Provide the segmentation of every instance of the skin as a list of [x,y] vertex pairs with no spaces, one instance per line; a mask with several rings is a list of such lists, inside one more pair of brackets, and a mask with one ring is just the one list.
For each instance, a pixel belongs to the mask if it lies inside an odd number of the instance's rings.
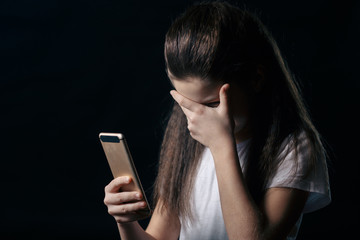
[[[213,156],[218,184],[221,204],[224,220],[229,239],[285,239],[300,216],[308,196],[308,192],[289,188],[272,188],[268,189],[261,204],[257,206],[248,191],[242,172],[236,149],[236,143],[243,141],[251,137],[247,100],[246,96],[238,86],[220,83],[214,84],[195,78],[190,78],[179,80],[169,76],[175,89],[170,92],[175,101],[180,105],[188,121],[188,128],[192,137],[209,148]],[[170,212],[160,212],[157,204],[148,227],[145,232],[135,220],[144,217],[139,215],[135,212],[143,207],[142,197],[137,197],[135,192],[121,192],[121,186],[128,184],[125,177],[121,177],[112,181],[105,189],[105,203],[108,207],[109,213],[116,219],[122,239],[177,239],[179,235],[181,226],[178,217]]]

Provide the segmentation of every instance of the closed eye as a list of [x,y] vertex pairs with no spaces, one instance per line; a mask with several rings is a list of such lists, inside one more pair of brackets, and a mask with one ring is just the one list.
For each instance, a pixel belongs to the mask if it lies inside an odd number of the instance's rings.
[[216,101],[214,102],[207,103],[203,104],[206,105],[208,107],[215,108],[219,106],[220,102],[221,101]]

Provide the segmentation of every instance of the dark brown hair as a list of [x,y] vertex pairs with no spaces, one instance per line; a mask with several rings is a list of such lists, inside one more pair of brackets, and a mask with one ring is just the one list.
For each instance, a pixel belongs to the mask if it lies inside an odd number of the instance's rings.
[[[224,2],[199,3],[191,7],[182,15],[173,22],[166,35],[165,46],[165,54],[166,70],[177,79],[184,79],[188,77],[197,77],[205,81],[218,81],[227,82],[234,81],[246,90],[251,104],[250,109],[252,136],[247,151],[247,159],[244,174],[250,192],[256,202],[260,201],[264,193],[265,185],[283,159],[274,161],[282,157],[278,154],[285,149],[284,142],[287,138],[293,146],[287,149],[297,149],[300,134],[305,133],[310,148],[309,171],[315,164],[315,160],[325,153],[318,134],[309,117],[294,77],[290,72],[273,37],[256,15]],[[168,122],[161,147],[158,176],[155,183],[154,204],[161,198],[161,206],[176,213],[180,216],[191,217],[191,207],[189,203],[193,184],[200,157],[204,147],[199,143],[192,139],[188,131],[186,118],[177,103],[174,103],[171,115]],[[264,77],[260,89],[253,88],[253,83],[259,76],[257,71],[261,67]]]

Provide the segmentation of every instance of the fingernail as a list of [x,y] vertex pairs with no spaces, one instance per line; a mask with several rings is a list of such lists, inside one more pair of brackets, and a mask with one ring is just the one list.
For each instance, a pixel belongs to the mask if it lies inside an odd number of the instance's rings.
[[136,196],[137,199],[141,199],[141,197],[140,193],[137,193]]

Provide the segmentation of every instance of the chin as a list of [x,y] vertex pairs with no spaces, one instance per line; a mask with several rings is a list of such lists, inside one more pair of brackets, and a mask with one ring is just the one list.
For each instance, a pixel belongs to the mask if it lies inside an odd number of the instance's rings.
[[249,131],[249,128],[248,119],[244,117],[237,117],[239,118],[234,118],[235,125],[234,128],[234,132],[237,143],[245,140],[251,137],[251,135]]
[[234,131],[235,133],[239,132],[243,130],[247,127],[248,121],[249,120],[245,117],[238,117],[234,118],[234,124],[235,122]]

